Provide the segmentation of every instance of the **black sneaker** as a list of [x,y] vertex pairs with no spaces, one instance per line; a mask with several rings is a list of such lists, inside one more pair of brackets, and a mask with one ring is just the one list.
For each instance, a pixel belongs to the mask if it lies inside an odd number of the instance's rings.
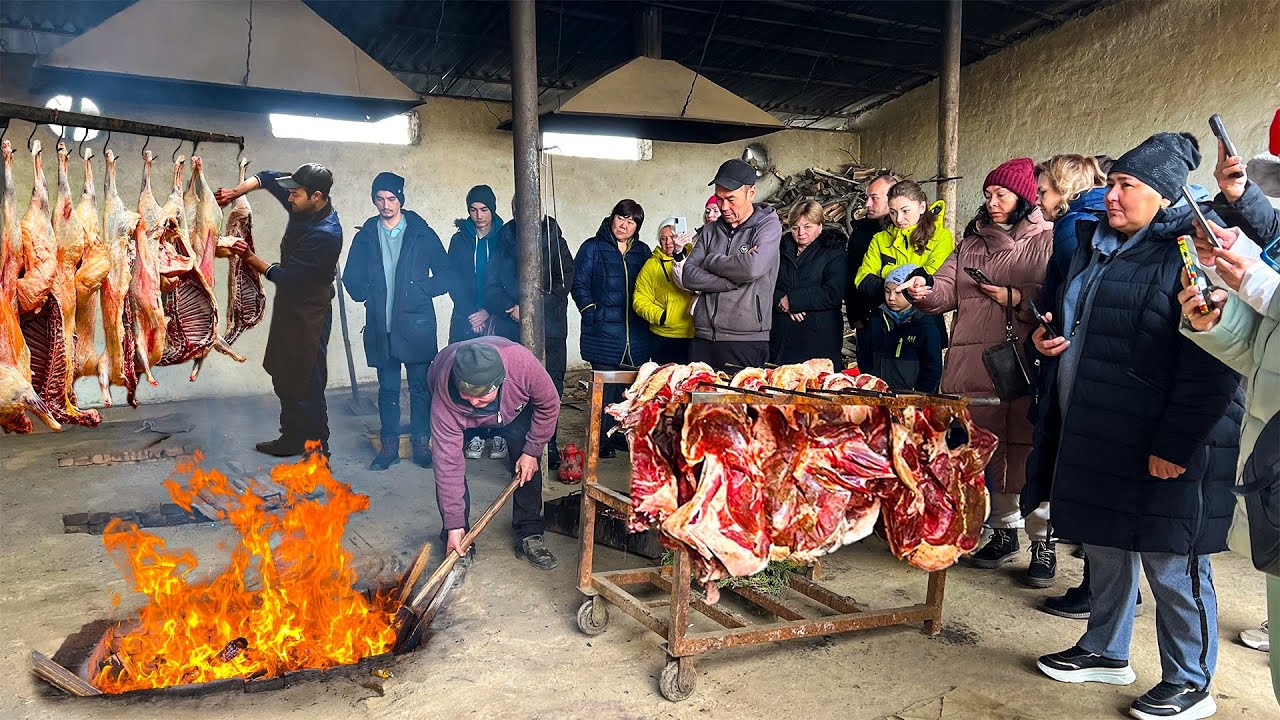
[[556,439],[553,437],[547,445],[548,461],[548,468],[552,471],[557,471],[561,465],[561,458]]
[[1162,681],[1153,688],[1132,703],[1130,707],[1130,715],[1141,720],[1154,720],[1160,718],[1182,718],[1186,720],[1196,720],[1213,716],[1216,712],[1216,703],[1210,692],[1190,685],[1176,685]]
[[605,437],[602,440],[599,452],[598,457],[602,459],[611,459],[616,458],[617,454],[609,438]]
[[981,569],[994,569],[1016,558],[1019,554],[1019,542],[1016,530],[1004,529],[994,529],[990,539],[985,546],[978,551],[971,557],[970,564],[974,567]]
[[1031,560],[1026,574],[1022,579],[1026,585],[1036,588],[1052,587],[1056,573],[1056,553],[1054,543],[1043,541],[1032,541],[1030,548]]
[[1087,585],[1082,583],[1081,585],[1071,588],[1062,596],[1045,598],[1042,608],[1045,612],[1056,616],[1070,619],[1087,620],[1090,616],[1089,592]]
[[277,457],[293,457],[303,455],[305,448],[304,443],[292,440],[282,436],[274,440],[261,442],[255,445],[255,449],[261,453]]
[[1129,685],[1135,681],[1136,677],[1127,660],[1117,660],[1090,653],[1077,646],[1073,646],[1067,650],[1043,656],[1037,660],[1037,667],[1047,676],[1057,681],[1069,683],[1098,682],[1116,685]]
[[417,465],[424,468],[431,468],[433,464],[433,457],[429,439],[418,438],[414,438],[412,442],[413,454],[413,462]]
[[399,437],[382,437],[380,450],[371,463],[369,469],[373,471],[383,471],[396,464],[400,461],[399,452]]
[[543,535],[539,534],[522,538],[515,549],[516,555],[526,560],[535,567],[541,570],[552,570],[559,566],[555,557],[545,545]]

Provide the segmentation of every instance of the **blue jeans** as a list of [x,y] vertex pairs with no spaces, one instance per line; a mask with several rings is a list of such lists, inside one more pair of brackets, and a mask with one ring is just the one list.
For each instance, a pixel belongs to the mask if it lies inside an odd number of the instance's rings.
[[1180,685],[1190,684],[1200,689],[1209,688],[1216,665],[1218,646],[1218,625],[1216,597],[1209,557],[1149,552],[1140,553],[1086,544],[1085,550],[1089,563],[1090,616],[1087,630],[1078,644],[1084,650],[1113,659],[1128,660],[1139,584],[1139,565],[1144,569],[1156,603],[1156,629],[1164,681]]
[[[377,368],[379,386],[378,403],[382,437],[400,437],[400,407],[401,363],[392,358],[388,363]],[[431,399],[429,391],[428,374],[430,363],[404,364],[407,377],[410,397],[410,432],[414,439],[430,439],[430,411]]]

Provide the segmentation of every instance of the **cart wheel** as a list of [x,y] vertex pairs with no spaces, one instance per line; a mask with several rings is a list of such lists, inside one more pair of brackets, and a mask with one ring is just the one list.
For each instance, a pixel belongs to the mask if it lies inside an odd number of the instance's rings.
[[[595,598],[589,598],[581,605],[577,613],[577,625],[584,634],[592,636],[597,635],[605,630],[609,620],[607,606],[601,601]],[[600,602],[599,619],[597,622],[594,606],[595,602]]]
[[685,661],[686,665],[685,670],[681,671],[681,661],[672,659],[664,667],[659,678],[659,688],[663,697],[672,702],[679,702],[687,699],[692,696],[696,686],[696,676],[690,661]]

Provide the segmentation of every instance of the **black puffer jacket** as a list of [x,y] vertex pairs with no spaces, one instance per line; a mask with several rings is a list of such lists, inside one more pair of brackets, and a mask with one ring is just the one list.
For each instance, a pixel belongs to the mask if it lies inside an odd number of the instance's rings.
[[[574,276],[574,259],[555,217],[546,216],[540,222],[540,236],[543,294],[540,299],[543,316],[545,338],[562,340],[567,338],[567,303]],[[520,342],[520,326],[505,311],[520,303],[520,284],[515,222],[505,223],[499,232],[486,277],[484,306],[495,319],[495,333],[515,342]]]
[[[845,322],[841,311],[848,279],[847,238],[840,230],[826,228],[804,253],[797,255],[797,244],[790,231],[781,238],[781,256],[773,300],[773,318],[770,336],[771,360],[778,364],[796,363],[816,358],[830,358],[837,369],[843,369],[842,347]],[[785,295],[788,299],[790,312],[783,312],[778,304]],[[804,320],[797,322],[791,318],[791,313],[804,313]]]
[[[1180,334],[1179,275],[1182,265],[1175,238],[1191,232],[1191,209],[1183,207],[1161,210],[1145,237],[1111,255],[1095,276],[1093,302],[1077,313],[1080,347],[1065,420],[1058,424],[1061,405],[1056,382],[1052,382],[1035,438],[1036,453],[1028,463],[1028,483],[1022,499],[1025,512],[1043,499],[1052,480],[1052,516],[1055,534],[1072,540],[1133,551],[1200,554],[1224,551],[1234,505],[1231,489],[1237,464],[1243,409],[1239,376]],[[1079,220],[1078,231],[1081,241],[1055,303],[1060,308],[1067,286],[1087,268],[1094,251],[1092,240],[1099,221],[1091,217]],[[1163,481],[1148,475],[1148,459],[1152,455],[1187,468],[1181,477]],[[1079,305],[1084,305],[1088,292],[1082,289]]]

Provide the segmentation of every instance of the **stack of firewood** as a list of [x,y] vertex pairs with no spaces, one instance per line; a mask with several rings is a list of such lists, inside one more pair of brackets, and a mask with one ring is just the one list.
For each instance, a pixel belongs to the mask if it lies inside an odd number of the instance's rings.
[[784,179],[778,176],[782,184],[764,203],[776,209],[784,219],[792,206],[801,201],[816,200],[823,205],[825,217],[828,223],[843,230],[847,235],[850,231],[852,222],[863,217],[866,197],[866,184],[877,176],[891,172],[887,169],[869,168],[857,163],[846,163],[836,172],[811,168]]

